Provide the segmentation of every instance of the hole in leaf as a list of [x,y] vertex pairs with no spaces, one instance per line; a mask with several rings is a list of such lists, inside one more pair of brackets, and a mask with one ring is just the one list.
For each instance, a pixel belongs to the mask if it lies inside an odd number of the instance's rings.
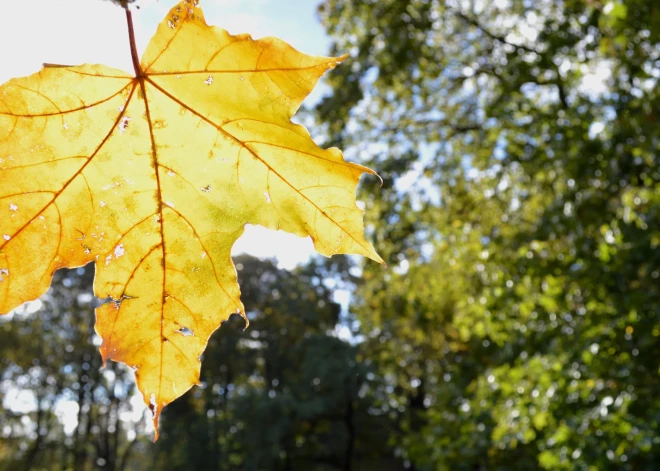
[[187,327],[181,327],[180,329],[176,330],[175,331],[175,332],[187,337],[188,336],[193,336],[194,334],[194,332],[192,330]]

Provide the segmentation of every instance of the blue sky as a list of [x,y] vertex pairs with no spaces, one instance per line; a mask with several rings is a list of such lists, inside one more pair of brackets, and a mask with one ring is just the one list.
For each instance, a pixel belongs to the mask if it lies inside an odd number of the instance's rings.
[[[0,31],[0,84],[15,76],[29,75],[38,71],[44,63],[75,65],[85,63],[100,63],[128,71],[132,70],[124,10],[109,2],[100,0],[21,0],[11,3],[11,14],[6,18]],[[202,0],[207,23],[227,29],[231,34],[250,33],[253,37],[278,36],[306,54],[324,55],[328,54],[328,40],[316,14],[317,0]],[[247,227],[245,235],[235,244],[234,253],[246,252],[262,257],[277,256],[280,266],[289,268],[308,259],[313,252],[311,240],[298,238],[280,231],[276,232],[256,227]],[[133,9],[138,49],[142,52],[159,24],[171,7],[176,4],[176,0],[138,0],[139,9]],[[311,103],[319,98],[321,92],[315,91],[306,103]]]

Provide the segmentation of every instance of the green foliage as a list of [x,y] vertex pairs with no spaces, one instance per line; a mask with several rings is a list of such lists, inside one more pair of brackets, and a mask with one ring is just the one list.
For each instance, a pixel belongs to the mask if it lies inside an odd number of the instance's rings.
[[460,3],[413,0],[326,0],[319,10],[338,51],[351,51],[354,60],[331,77],[332,93],[317,107],[318,115],[327,123],[331,142],[349,149],[374,168],[383,169],[384,189],[365,188],[368,223],[391,270],[365,265],[356,310],[366,336],[360,355],[374,360],[378,375],[387,379],[383,405],[399,424],[390,438],[415,469],[654,469],[660,457],[660,360],[659,258],[660,211],[660,125],[658,2],[525,1]]

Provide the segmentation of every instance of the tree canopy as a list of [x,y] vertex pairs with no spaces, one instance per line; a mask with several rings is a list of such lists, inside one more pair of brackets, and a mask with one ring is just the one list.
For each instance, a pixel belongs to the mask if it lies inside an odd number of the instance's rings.
[[532,1],[495,2],[327,0],[321,7],[323,19],[334,40],[334,51],[350,50],[353,60],[331,78],[333,93],[318,106],[318,115],[326,121],[331,142],[353,150],[363,163],[378,169],[386,182],[378,193],[365,184],[368,224],[391,272],[366,264],[354,307],[366,338],[360,353],[375,364],[393,392],[382,405],[401,425],[390,438],[414,469],[654,469],[660,454],[658,385],[660,319],[659,296],[660,188],[659,147],[660,9],[656,2]]

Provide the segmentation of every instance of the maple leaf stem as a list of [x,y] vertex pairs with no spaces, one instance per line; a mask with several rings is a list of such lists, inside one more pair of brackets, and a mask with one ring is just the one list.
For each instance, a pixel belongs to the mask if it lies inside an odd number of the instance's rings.
[[136,76],[136,78],[140,78],[143,76],[143,72],[141,68],[137,51],[132,17],[132,13],[126,4],[124,8],[125,9],[128,28],[130,46],[131,50],[131,55],[134,68]]

